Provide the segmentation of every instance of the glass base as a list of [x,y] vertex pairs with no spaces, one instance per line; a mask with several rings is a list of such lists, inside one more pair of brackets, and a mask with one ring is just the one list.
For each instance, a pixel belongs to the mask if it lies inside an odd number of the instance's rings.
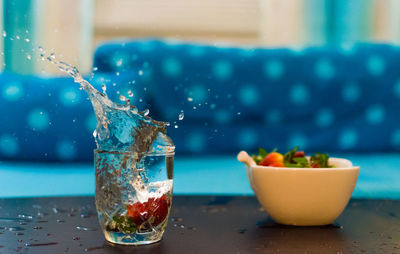
[[162,239],[163,233],[163,231],[156,231],[144,233],[140,233],[126,234],[119,232],[107,231],[103,231],[106,240],[114,244],[125,245],[145,245],[154,243],[158,242]]

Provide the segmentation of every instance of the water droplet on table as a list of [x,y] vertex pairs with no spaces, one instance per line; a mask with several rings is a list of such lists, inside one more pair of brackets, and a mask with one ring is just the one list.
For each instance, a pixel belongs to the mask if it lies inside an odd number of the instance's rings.
[[24,228],[16,226],[17,227],[11,227],[10,226],[9,231],[21,231],[26,230]]
[[76,240],[80,240],[80,237],[74,237],[71,239]]
[[24,233],[20,232],[16,232],[15,235],[18,236],[24,235]]
[[42,246],[55,245],[59,243],[57,242],[48,242],[44,243],[26,243],[25,246],[30,247]]
[[59,219],[55,220],[58,222],[56,223],[64,223],[65,221],[66,220]]
[[104,246],[99,246],[95,247],[85,248],[84,252],[85,250],[85,252],[97,250],[102,249],[104,249]]
[[76,229],[86,231],[97,231],[97,229],[96,228],[92,228],[81,226],[76,226]]
[[39,230],[43,228],[40,226],[34,226],[33,229],[35,230]]
[[247,230],[248,229],[239,229],[236,231],[240,234],[244,234]]

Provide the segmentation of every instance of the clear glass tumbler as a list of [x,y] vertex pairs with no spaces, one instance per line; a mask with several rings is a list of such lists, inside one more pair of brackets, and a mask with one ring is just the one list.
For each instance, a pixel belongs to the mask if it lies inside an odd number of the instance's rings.
[[95,163],[96,187],[95,198],[99,221],[104,233],[106,240],[112,243],[128,245],[137,245],[148,244],[160,241],[166,227],[172,200],[173,178],[173,166],[174,154],[145,154],[121,153],[113,151],[104,151],[94,150]]

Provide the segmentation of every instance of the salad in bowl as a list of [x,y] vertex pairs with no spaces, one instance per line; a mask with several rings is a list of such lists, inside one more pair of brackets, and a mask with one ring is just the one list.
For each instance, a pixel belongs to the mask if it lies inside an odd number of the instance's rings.
[[249,181],[252,188],[260,203],[266,211],[276,222],[287,225],[308,226],[314,226],[332,224],[337,217],[342,213],[351,197],[353,191],[355,187],[359,171],[359,167],[353,166],[351,161],[343,158],[331,158],[328,154],[318,153],[308,156],[296,147],[284,154],[280,153],[276,150],[267,153],[265,149],[259,149],[258,153],[250,156],[245,151],[241,151],[238,155],[238,160],[246,164]]

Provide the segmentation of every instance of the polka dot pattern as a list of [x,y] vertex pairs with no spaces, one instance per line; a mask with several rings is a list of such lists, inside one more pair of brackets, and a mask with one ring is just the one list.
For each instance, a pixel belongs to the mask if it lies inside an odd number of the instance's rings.
[[351,82],[344,85],[342,92],[342,96],[343,100],[350,103],[358,100],[361,94],[361,90],[359,85]]
[[[262,146],[278,147],[281,151],[298,144],[308,151],[345,152],[363,152],[400,151],[400,125],[397,110],[400,106],[400,74],[396,72],[400,67],[400,50],[395,46],[372,44],[345,45],[341,48],[319,47],[288,49],[269,49],[249,47],[194,45],[179,41],[138,40],[140,41],[112,42],[99,48],[94,55],[94,76],[90,81],[98,90],[102,84],[107,84],[107,93],[113,100],[120,95],[133,94],[130,102],[141,110],[149,107],[151,118],[171,122],[168,132],[176,145],[177,154],[194,153],[214,154],[235,153],[243,148],[251,152]],[[96,127],[96,122],[91,105],[85,95],[69,77],[44,78],[2,73],[0,77],[0,107],[5,113],[0,116],[0,132],[0,159],[70,161],[92,161],[95,144],[91,135]],[[177,120],[180,112],[184,110],[184,120]]]
[[339,147],[344,150],[347,150],[355,147],[357,144],[359,137],[359,136],[356,130],[354,129],[345,129],[344,131],[343,129],[339,135]]
[[278,60],[269,60],[271,61],[267,61],[264,65],[264,70],[266,77],[272,80],[276,80],[282,77],[282,76],[284,72],[284,66],[282,62]]
[[3,90],[3,98],[6,100],[11,101],[15,101],[20,100],[23,95],[23,88],[21,83],[19,82],[10,82],[12,83],[5,84]]
[[384,71],[386,66],[385,62],[380,56],[374,55],[370,57],[369,58],[367,61],[367,68],[369,72],[372,76],[378,76],[382,75]]
[[44,109],[40,108],[36,108],[36,109],[31,110],[29,114],[28,115],[28,125],[34,130],[35,130],[41,131],[47,129],[49,126],[49,118],[48,114]]
[[60,99],[61,103],[65,106],[70,106],[77,105],[79,101],[79,95],[78,92],[80,91],[75,88],[66,88],[68,89],[63,89],[60,94]]
[[181,74],[182,70],[182,66],[180,62],[177,58],[173,57],[167,57],[162,63],[162,70],[164,74],[164,75],[170,78],[176,78]]
[[248,85],[243,85],[243,86],[239,91],[239,99],[241,103],[245,106],[252,106],[256,105],[259,101],[259,92],[255,86],[247,84]]
[[240,147],[247,148],[252,148],[257,143],[258,137],[255,131],[254,130],[246,129],[239,133],[238,138],[238,143]]
[[308,145],[307,139],[305,135],[301,133],[294,133],[289,136],[287,148],[289,149],[297,146],[301,147],[303,149],[307,149],[307,145]]
[[317,61],[315,65],[315,72],[317,76],[321,79],[325,79],[326,80],[331,79],[333,78],[335,73],[333,65],[328,59],[321,59]]
[[56,147],[56,153],[59,159],[64,160],[69,160],[73,159],[76,155],[77,154],[77,150],[74,143],[72,141],[68,140],[63,140],[59,142]]
[[199,131],[195,131],[190,133],[189,134],[186,138],[186,147],[188,150],[189,151],[194,152],[198,152],[203,150],[206,146],[207,142],[207,138],[205,134],[203,132]]
[[18,142],[16,138],[8,134],[4,134],[0,136],[0,154],[7,156],[13,156],[18,154],[19,150],[19,146]]
[[231,78],[233,72],[233,68],[231,63],[225,60],[219,60],[215,62],[212,67],[212,71],[216,79],[220,81],[225,81]]
[[383,122],[385,118],[385,110],[383,106],[378,104],[377,105],[373,105],[367,108],[365,115],[366,121],[371,124],[379,124]]
[[303,84],[295,84],[291,89],[289,93],[289,99],[293,104],[300,105],[305,104],[308,100],[310,96],[309,93],[308,88]]
[[315,122],[317,126],[322,127],[328,127],[333,124],[334,118],[334,114],[332,110],[331,109],[323,108],[318,111],[315,118]]

